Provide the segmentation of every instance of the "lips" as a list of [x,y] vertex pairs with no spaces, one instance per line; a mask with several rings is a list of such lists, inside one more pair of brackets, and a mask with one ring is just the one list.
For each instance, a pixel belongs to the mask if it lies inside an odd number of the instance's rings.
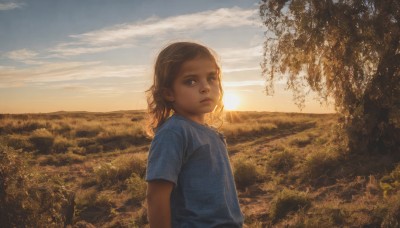
[[201,99],[200,103],[212,102],[214,101],[210,98],[206,98],[202,100]]

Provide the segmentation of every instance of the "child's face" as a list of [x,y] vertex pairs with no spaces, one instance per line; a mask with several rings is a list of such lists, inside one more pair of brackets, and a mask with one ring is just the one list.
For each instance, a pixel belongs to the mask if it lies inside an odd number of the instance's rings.
[[220,82],[218,76],[218,70],[215,62],[207,58],[202,58],[200,57],[184,62],[172,85],[172,89],[166,89],[165,97],[168,101],[172,102],[175,112],[188,118],[196,122],[203,123],[205,114],[213,111],[218,103],[221,95],[220,86]]

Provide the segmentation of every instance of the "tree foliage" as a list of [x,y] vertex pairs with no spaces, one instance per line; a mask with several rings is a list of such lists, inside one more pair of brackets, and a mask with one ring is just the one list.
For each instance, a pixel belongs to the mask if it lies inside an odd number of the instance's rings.
[[336,110],[342,115],[342,125],[347,132],[350,150],[361,152],[393,152],[400,153],[400,44],[400,2],[396,0],[263,0],[260,5],[260,15],[267,29],[264,47],[263,74],[266,78],[267,82],[266,90],[269,94],[273,93],[273,81],[287,77],[287,88],[293,91],[296,104],[301,108],[304,104],[304,100],[308,88],[316,92],[321,100],[327,102],[329,98],[333,98]]

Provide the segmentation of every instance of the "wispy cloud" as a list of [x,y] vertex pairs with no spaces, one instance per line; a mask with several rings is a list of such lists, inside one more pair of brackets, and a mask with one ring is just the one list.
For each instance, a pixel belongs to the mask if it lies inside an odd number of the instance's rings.
[[223,82],[223,86],[227,88],[232,87],[239,87],[256,86],[265,86],[265,81],[261,80],[249,80],[247,81],[237,81]]
[[118,42],[136,38],[149,37],[159,34],[174,31],[201,29],[214,29],[224,27],[235,27],[246,26],[254,24],[254,21],[251,19],[254,13],[254,10],[246,10],[236,7],[228,9],[224,8],[196,13],[165,18],[150,18],[144,21],[132,24],[124,24],[104,29],[77,35],[72,35],[71,37],[78,39],[92,45],[100,45]]
[[20,50],[15,50],[7,53],[6,56],[11,59],[16,60],[23,60],[30,59],[38,55],[39,54],[35,52],[27,49],[18,49]]
[[79,97],[84,97],[88,95],[95,95],[98,97],[113,97],[128,93],[140,93],[144,94],[145,90],[149,87],[149,80],[137,80],[137,78],[133,79],[131,78],[127,80],[120,78],[116,79],[114,78],[111,80],[91,80],[90,83],[86,83],[83,81],[68,81],[49,83],[36,83],[34,84],[42,88],[45,84],[45,88],[59,91],[62,90],[66,91],[71,92],[70,96]]
[[261,59],[263,51],[262,46],[255,46],[253,47],[239,47],[227,48],[218,50],[218,52],[222,59],[224,63],[232,63],[236,64],[241,62],[244,60],[252,60],[255,58]]
[[54,56],[74,56],[84,54],[89,54],[98,53],[111,50],[123,48],[128,48],[133,46],[133,44],[123,44],[119,45],[101,46],[103,47],[95,46],[90,46],[86,47],[84,46],[80,46],[83,44],[69,43],[61,43],[54,48],[53,47],[52,52],[58,53]]
[[225,73],[255,70],[261,70],[260,65],[259,66],[261,60],[262,54],[262,46],[258,46],[251,47],[242,47],[226,48],[217,50],[217,52],[221,57],[222,65],[224,74]]
[[19,49],[17,50],[11,51],[5,54],[4,56],[12,60],[25,63],[26,64],[41,64],[44,63],[35,59],[38,55],[38,53],[34,51],[27,49]]
[[137,66],[127,65],[119,65],[115,66],[107,65],[103,65],[102,62],[63,62],[61,63],[48,63],[38,66],[25,68],[5,67],[0,67],[0,87],[17,87],[32,84],[44,85],[52,82],[75,81],[99,78],[116,77],[120,78],[127,77],[133,77],[131,78],[140,77],[145,75],[149,67],[142,65]]
[[248,71],[261,70],[261,68],[259,67],[223,67],[222,70],[223,73],[228,73],[237,72]]
[[131,45],[137,42],[139,39],[159,37],[159,36],[176,32],[190,32],[202,30],[208,30],[226,27],[227,28],[232,28],[244,26],[258,26],[253,17],[257,12],[252,9],[243,9],[236,7],[231,8],[223,8],[190,14],[176,16],[164,18],[152,17],[136,23],[128,24],[120,24],[111,27],[70,36],[74,41],[60,44],[50,51],[63,55],[77,55],[87,53],[91,53],[126,47],[125,45]]
[[12,2],[6,2],[4,3],[0,3],[0,11],[13,10],[13,9],[22,8],[25,4],[26,3]]
[[65,83],[59,84],[59,83],[52,86],[46,88],[48,88],[58,90],[65,90],[71,92],[71,96],[76,97],[87,97],[87,95],[95,94],[98,98],[98,96],[105,97],[114,97],[125,93],[130,91],[127,89],[116,86],[118,85],[112,86],[109,85],[105,86],[97,86],[89,85],[91,86],[77,84],[77,85]]

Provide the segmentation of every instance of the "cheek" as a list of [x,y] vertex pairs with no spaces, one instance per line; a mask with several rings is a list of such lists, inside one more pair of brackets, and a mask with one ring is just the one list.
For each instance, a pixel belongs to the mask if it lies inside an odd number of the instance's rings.
[[190,99],[193,95],[194,97],[194,93],[193,91],[189,89],[184,88],[182,89],[181,89],[177,91],[175,92],[177,93],[175,93],[178,98],[179,96],[179,98],[184,100],[188,98]]
[[219,84],[215,84],[213,87],[214,91],[219,94],[221,94],[221,93],[222,87],[221,89]]

